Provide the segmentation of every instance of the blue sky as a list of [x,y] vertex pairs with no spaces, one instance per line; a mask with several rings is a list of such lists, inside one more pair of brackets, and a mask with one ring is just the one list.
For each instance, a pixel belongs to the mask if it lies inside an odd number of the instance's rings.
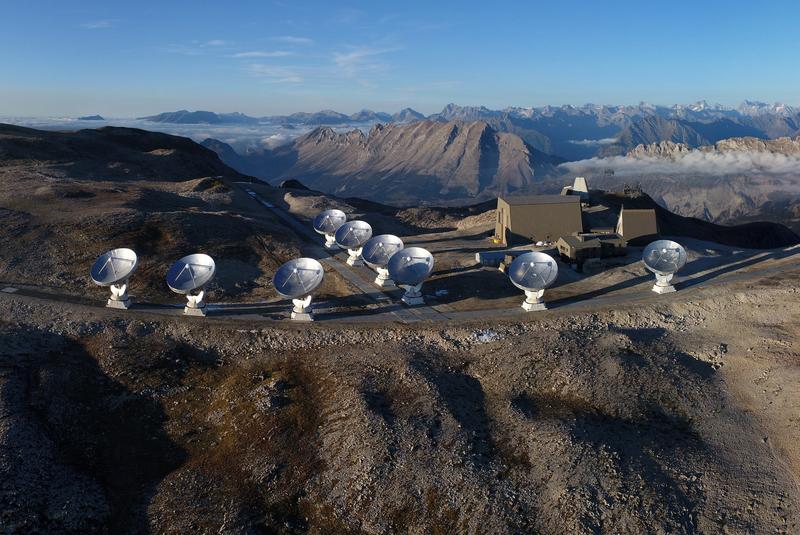
[[289,1],[233,2],[168,1],[158,2],[37,1],[0,3],[0,115],[35,116],[99,113],[114,117],[136,116],[181,108],[241,112],[263,115],[330,108],[349,113],[364,108],[392,111],[409,106],[430,114],[449,102],[494,107],[573,103],[686,103],[701,99],[733,105],[746,98],[800,105],[800,2],[653,2],[632,1],[486,2],[379,1],[346,3]]

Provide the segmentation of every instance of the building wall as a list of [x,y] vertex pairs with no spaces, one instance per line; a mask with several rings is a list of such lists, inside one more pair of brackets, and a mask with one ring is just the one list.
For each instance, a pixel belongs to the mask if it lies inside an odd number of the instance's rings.
[[504,244],[508,245],[508,230],[510,227],[510,207],[508,203],[499,197],[496,211],[495,232],[495,237],[499,238]]
[[509,210],[510,220],[507,226],[513,234],[523,239],[535,241],[548,241],[555,242],[559,237],[583,231],[581,209],[579,202],[574,203],[529,205],[511,205]]
[[654,209],[625,209],[623,208],[620,215],[617,232],[623,236],[629,243],[633,242],[634,245],[640,244],[653,239],[659,235],[656,213]]

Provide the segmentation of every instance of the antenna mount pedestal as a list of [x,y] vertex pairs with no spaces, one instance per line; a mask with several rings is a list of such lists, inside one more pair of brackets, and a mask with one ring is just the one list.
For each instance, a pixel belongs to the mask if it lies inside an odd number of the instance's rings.
[[421,291],[422,283],[414,286],[404,285],[399,285],[406,290],[402,298],[402,302],[409,306],[413,306],[420,305],[424,304],[424,300]]
[[337,249],[339,248],[335,240],[335,235],[331,234],[325,234],[325,243],[324,245],[326,249]]
[[546,304],[542,300],[544,289],[539,290],[525,290],[526,298],[521,306],[526,311],[538,311],[547,309]]
[[675,287],[671,283],[674,274],[663,275],[656,273],[656,282],[652,288],[652,291],[659,294],[671,293],[676,291]]
[[301,299],[292,299],[293,307],[291,314],[291,319],[297,321],[313,321],[313,312],[311,306],[312,295],[309,295]]
[[379,267],[376,268],[377,276],[374,282],[378,287],[385,288],[393,288],[396,286],[393,280],[389,276],[389,272],[387,268]]
[[124,283],[110,285],[110,288],[112,296],[108,300],[106,306],[110,308],[123,309],[128,309],[132,304],[127,292],[127,282],[122,282]]
[[206,316],[206,303],[204,300],[205,292],[202,290],[196,294],[186,293],[187,303],[184,309],[184,315],[201,316]]
[[360,266],[365,265],[361,256],[362,248],[360,247],[356,249],[348,249],[348,255],[347,264],[351,266]]

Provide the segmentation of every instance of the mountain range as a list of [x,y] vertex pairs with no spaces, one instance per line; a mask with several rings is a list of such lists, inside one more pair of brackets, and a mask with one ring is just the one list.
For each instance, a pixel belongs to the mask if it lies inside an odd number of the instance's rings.
[[349,115],[330,110],[311,113],[303,112],[286,115],[255,118],[239,113],[218,114],[206,111],[191,112],[183,110],[141,118],[151,121],[184,124],[219,124],[266,123],[290,126],[339,126],[357,123],[408,123],[426,120],[445,123],[453,121],[483,121],[498,132],[515,134],[536,150],[569,160],[578,160],[598,156],[625,154],[638,145],[669,141],[696,147],[713,144],[722,139],[747,136],[769,139],[800,134],[800,109],[779,103],[770,104],[745,100],[737,109],[700,101],[689,105],[659,106],[643,103],[637,105],[617,106],[588,104],[581,106],[510,107],[498,111],[481,106],[463,106],[448,104],[440,112],[427,116],[408,108],[394,114],[365,110]]
[[324,110],[317,112],[299,112],[288,115],[253,117],[238,112],[226,113],[217,113],[209,111],[195,111],[181,110],[136,118],[140,120],[163,123],[180,124],[247,124],[270,123],[293,125],[338,125],[352,123],[397,122],[401,123],[425,119],[424,115],[410,108],[406,108],[394,114],[364,110],[349,115],[330,110]]

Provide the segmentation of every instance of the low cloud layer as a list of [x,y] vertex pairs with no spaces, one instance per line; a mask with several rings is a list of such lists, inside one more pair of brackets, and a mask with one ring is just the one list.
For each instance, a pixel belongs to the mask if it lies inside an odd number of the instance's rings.
[[600,146],[609,145],[613,144],[618,141],[617,138],[604,138],[600,139],[592,139],[574,140],[570,140],[570,143],[578,145],[587,146]]
[[702,152],[696,150],[674,158],[617,156],[605,158],[594,158],[561,164],[560,168],[574,174],[597,172],[601,173],[612,168],[617,176],[642,175],[703,175],[716,176],[758,174],[783,175],[800,175],[800,155],[790,156],[768,152]]

